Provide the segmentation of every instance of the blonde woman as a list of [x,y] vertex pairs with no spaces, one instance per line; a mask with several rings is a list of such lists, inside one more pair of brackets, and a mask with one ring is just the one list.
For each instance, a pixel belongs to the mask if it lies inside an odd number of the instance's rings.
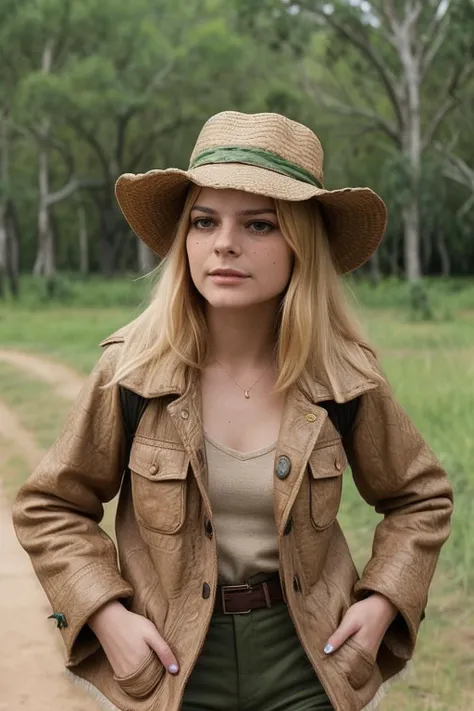
[[[132,711],[352,711],[375,708],[390,681],[402,672],[411,658],[439,551],[449,532],[453,493],[443,470],[393,396],[371,348],[363,340],[345,302],[338,277],[362,265],[376,249],[385,229],[386,211],[382,200],[368,188],[324,190],[321,143],[310,129],[280,115],[225,112],[212,117],[201,130],[188,171],[170,169],[120,177],[117,198],[130,227],[165,261],[149,306],[137,320],[103,342],[104,351],[55,444],[20,492],[13,512],[16,531],[47,594],[66,647],[68,668],[109,710]],[[361,496],[383,516],[375,532],[372,555],[360,578],[336,518],[348,463]],[[116,522],[117,548],[101,529],[102,506],[121,490]]]

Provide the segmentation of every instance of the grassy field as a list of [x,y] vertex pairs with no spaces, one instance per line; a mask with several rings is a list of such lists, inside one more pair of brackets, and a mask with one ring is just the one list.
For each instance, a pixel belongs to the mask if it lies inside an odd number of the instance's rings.
[[[368,285],[351,285],[361,306],[362,318],[372,341],[378,349],[386,372],[399,399],[448,472],[455,490],[456,501],[452,535],[443,550],[416,656],[416,678],[394,689],[383,707],[384,711],[447,711],[453,709],[474,710],[474,682],[472,678],[472,649],[474,641],[474,474],[472,468],[474,449],[472,422],[474,413],[474,288],[470,284],[453,282],[428,283],[428,291],[433,310],[433,320],[420,322],[410,309],[408,288],[392,282],[373,289]],[[87,373],[99,355],[98,341],[137,315],[145,290],[144,284],[112,282],[76,286],[68,305],[44,304],[31,298],[31,285],[27,285],[27,295],[21,305],[9,304],[0,308],[1,346],[43,353]],[[11,366],[0,364],[0,398],[14,410],[24,427],[34,434],[39,446],[46,447],[52,442],[70,405],[59,398],[52,398],[48,387],[29,378]],[[358,564],[362,566],[370,553],[371,534],[377,518],[358,496],[351,479],[347,477],[340,519]],[[11,450],[1,472],[11,498],[28,472],[19,452]],[[110,530],[112,515],[108,512],[104,526]]]

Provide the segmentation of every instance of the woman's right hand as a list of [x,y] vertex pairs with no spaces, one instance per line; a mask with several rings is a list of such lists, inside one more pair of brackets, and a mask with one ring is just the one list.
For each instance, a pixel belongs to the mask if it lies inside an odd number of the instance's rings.
[[93,614],[88,620],[88,624],[97,637],[117,677],[126,677],[137,669],[152,649],[170,673],[175,674],[179,671],[178,663],[170,648],[161,636],[153,623],[145,617],[129,611],[118,601],[110,601]]

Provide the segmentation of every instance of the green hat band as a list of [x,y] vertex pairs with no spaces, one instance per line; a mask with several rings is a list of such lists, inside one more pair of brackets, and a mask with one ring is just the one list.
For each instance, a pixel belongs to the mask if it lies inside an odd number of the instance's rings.
[[249,148],[234,146],[228,147],[220,147],[204,151],[193,160],[189,168],[193,169],[206,164],[239,163],[251,165],[273,171],[302,182],[307,183],[322,189],[321,183],[310,173],[299,166],[288,161],[274,153],[262,149],[254,148]]

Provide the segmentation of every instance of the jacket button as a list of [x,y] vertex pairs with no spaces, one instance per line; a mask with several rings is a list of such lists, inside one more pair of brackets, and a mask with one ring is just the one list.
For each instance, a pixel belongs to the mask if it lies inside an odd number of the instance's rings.
[[211,592],[209,584],[206,581],[203,585],[202,591],[202,595],[203,599],[208,599],[210,596]]
[[301,591],[300,582],[298,576],[294,576],[293,581],[293,588],[296,592],[300,592]]
[[291,470],[291,460],[285,455],[283,455],[278,458],[276,470],[276,474],[279,479],[283,480],[288,477]]
[[315,422],[316,420],[317,419],[315,414],[313,413],[308,413],[306,416],[306,420],[311,423]]
[[207,536],[211,539],[213,535],[213,529],[212,522],[208,519],[206,519],[205,522],[205,530],[206,536]]
[[157,473],[158,469],[159,468],[155,465],[151,465],[149,469],[149,473],[152,475],[155,475]]
[[284,535],[288,535],[292,530],[293,526],[293,522],[291,518],[289,518],[285,527],[284,531]]
[[342,463],[340,459],[338,458],[336,458],[334,464],[335,468],[337,471],[341,471],[342,467]]
[[183,409],[181,412],[181,418],[186,420],[187,419],[189,418],[189,411],[187,409]]

